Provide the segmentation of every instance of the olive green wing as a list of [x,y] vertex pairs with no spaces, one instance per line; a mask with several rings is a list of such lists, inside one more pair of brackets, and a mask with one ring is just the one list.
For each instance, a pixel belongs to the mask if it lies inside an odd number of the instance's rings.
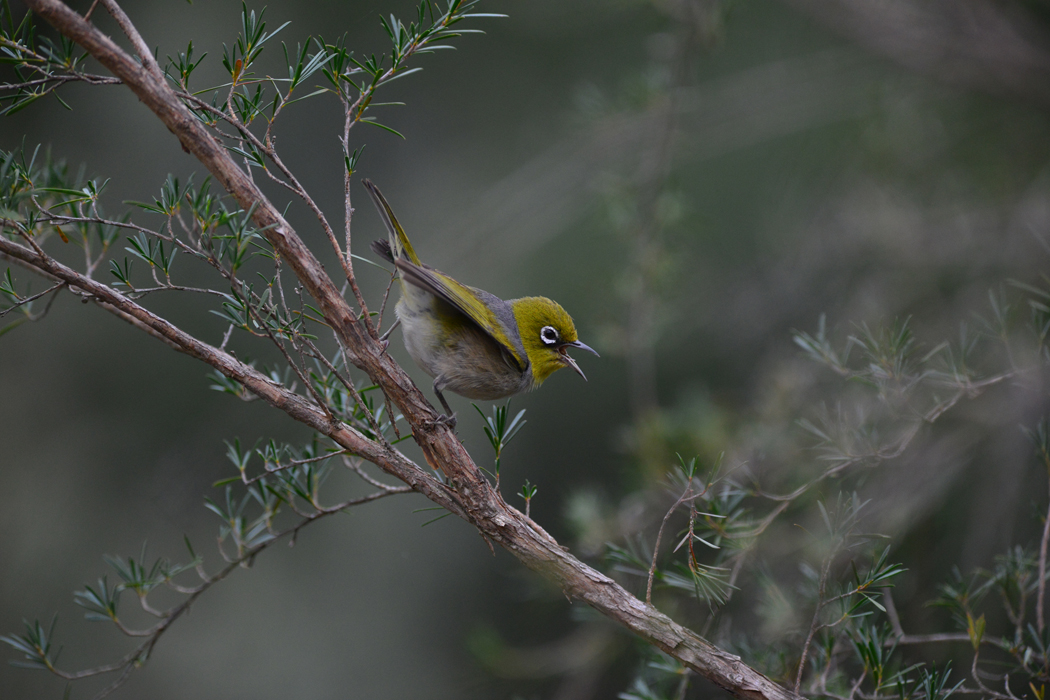
[[[513,314],[506,302],[488,293],[466,286],[432,268],[414,264],[404,258],[399,258],[394,262],[402,276],[403,280],[432,294],[449,304],[472,321],[482,330],[496,341],[499,346],[512,358],[522,372],[529,366],[519,342],[515,343],[508,334],[508,324],[515,323]],[[499,313],[506,306],[505,318],[501,319]]]

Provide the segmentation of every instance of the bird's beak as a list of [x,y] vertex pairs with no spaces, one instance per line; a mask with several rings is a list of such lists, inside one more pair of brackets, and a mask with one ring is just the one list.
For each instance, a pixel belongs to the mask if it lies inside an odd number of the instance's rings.
[[580,341],[573,341],[575,342],[564,343],[558,347],[558,351],[566,365],[570,367],[586,381],[587,379],[584,373],[573,358],[566,353],[569,347],[579,348],[590,352],[600,357],[596,351]]

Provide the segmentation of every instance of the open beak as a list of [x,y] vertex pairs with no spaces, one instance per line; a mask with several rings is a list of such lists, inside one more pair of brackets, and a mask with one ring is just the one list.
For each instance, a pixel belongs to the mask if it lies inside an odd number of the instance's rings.
[[573,341],[575,342],[564,343],[558,347],[558,351],[566,365],[570,367],[586,381],[587,379],[584,373],[580,368],[574,359],[567,354],[568,348],[572,347],[586,350],[600,357],[596,351],[580,341]]

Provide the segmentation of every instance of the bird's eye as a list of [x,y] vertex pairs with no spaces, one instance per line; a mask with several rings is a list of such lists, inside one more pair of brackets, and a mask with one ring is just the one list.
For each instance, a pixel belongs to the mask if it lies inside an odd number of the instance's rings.
[[556,329],[550,326],[544,326],[541,330],[540,337],[544,344],[549,345],[553,345],[557,343],[559,338],[559,335]]

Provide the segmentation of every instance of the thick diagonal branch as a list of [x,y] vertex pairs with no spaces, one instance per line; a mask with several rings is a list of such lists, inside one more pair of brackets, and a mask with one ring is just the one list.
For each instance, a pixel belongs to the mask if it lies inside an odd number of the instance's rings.
[[317,302],[351,362],[368,374],[406,417],[429,464],[445,474],[453,488],[446,487],[415,466],[387,443],[370,441],[346,425],[331,422],[322,411],[299,396],[275,384],[227,354],[188,335],[107,286],[88,279],[33,250],[0,237],[0,251],[96,297],[176,344],[180,350],[200,359],[238,381],[272,405],[333,439],[336,443],[374,463],[477,527],[489,540],[507,549],[526,565],[559,585],[568,595],[584,601],[734,695],[748,699],[791,700],[798,698],[730,654],[722,651],[633,596],[609,578],[571,556],[537,525],[509,505],[491,488],[452,431],[434,420],[437,416],[407,375],[365,330],[318,261],[283,217],[168,86],[126,53],[81,16],[57,0],[27,0],[31,9],[81,46],[125,83],[237,201]]
[[369,460],[438,504],[462,516],[463,512],[451,490],[436,479],[427,474],[406,457],[390,446],[367,438],[355,429],[340,422],[334,422],[319,408],[304,397],[289,390],[233,356],[190,335],[111,287],[89,278],[49,257],[0,236],[0,257],[14,261],[52,280],[63,282],[87,298],[97,301],[101,307],[165,342],[173,348],[204,362],[236,381],[271,405],[284,411],[296,420],[329,437],[348,451]]

